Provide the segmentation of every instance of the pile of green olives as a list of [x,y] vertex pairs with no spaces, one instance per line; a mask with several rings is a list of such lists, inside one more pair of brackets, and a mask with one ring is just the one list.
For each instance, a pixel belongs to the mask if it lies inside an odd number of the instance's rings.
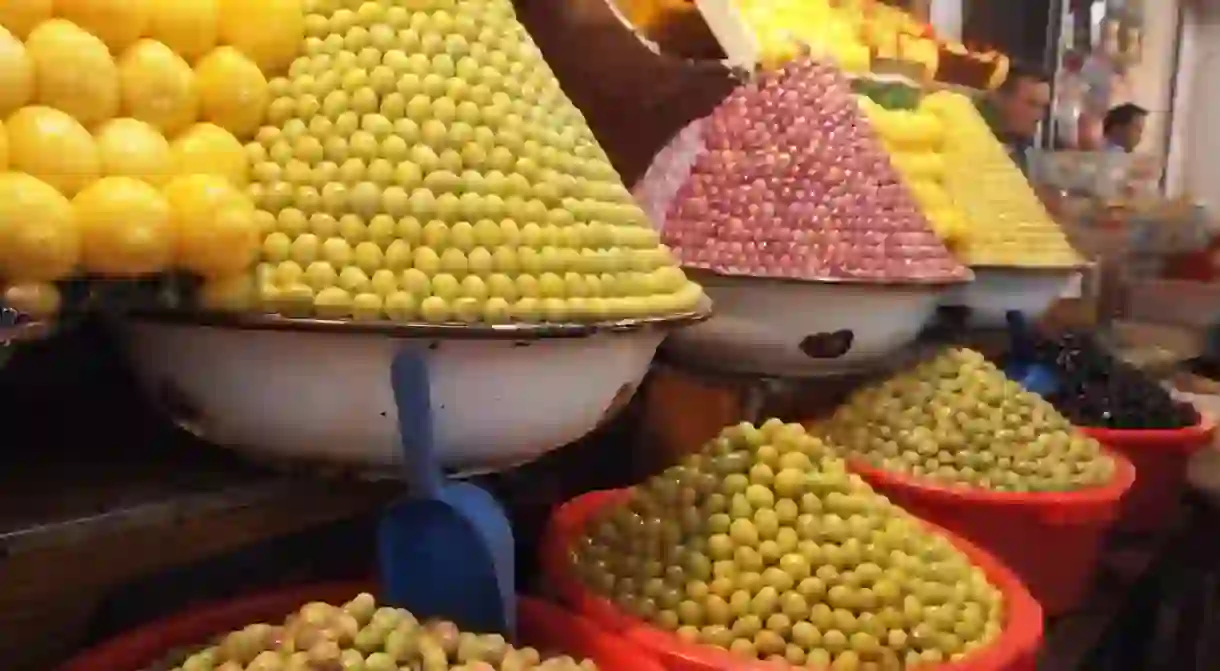
[[191,655],[175,671],[399,671],[403,669],[414,671],[597,671],[592,661],[578,661],[570,657],[543,658],[533,647],[515,648],[499,635],[478,635],[460,631],[453,623],[441,621],[421,622],[405,609],[378,607],[372,594],[362,593],[340,607],[320,602],[306,604],[280,625],[254,624],[228,634],[213,645]]
[[1002,631],[1005,610],[1002,594],[953,544],[871,489],[824,440],[809,434],[803,426],[772,419],[758,427],[745,423],[726,429],[697,453],[633,489],[627,501],[595,515],[572,556],[584,583],[628,612],[690,642],[725,648],[744,657],[837,671],[888,671],[959,659],[993,641]]
[[1050,403],[1007,377],[980,353],[966,349],[952,349],[878,385],[858,391],[823,426],[828,438],[847,454],[863,458],[873,466],[922,478],[944,485],[981,488],[1007,492],[1069,491],[1100,486],[1112,481],[1115,465],[1096,440],[1078,431]]

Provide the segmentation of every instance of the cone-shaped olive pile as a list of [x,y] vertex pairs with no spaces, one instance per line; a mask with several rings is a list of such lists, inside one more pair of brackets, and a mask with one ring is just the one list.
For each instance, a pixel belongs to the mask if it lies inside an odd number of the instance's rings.
[[[938,117],[929,112],[901,107],[888,107],[863,94],[859,99],[860,105],[890,156],[892,162],[936,233],[953,251],[970,232],[964,216],[946,189],[944,183],[945,161],[941,151],[946,133],[946,124]],[[879,95],[885,103],[891,101]],[[908,103],[906,99],[894,103]]]
[[919,106],[919,114],[932,114],[952,130],[944,136],[941,152],[945,169],[942,182],[953,201],[963,212],[968,231],[954,248],[959,258],[967,265],[1039,268],[1063,268],[1079,266],[1082,261],[1025,177],[993,134],[972,100],[963,95],[948,91],[940,91],[924,97]]
[[341,607],[319,602],[307,604],[280,625],[253,624],[225,636],[216,644],[192,655],[176,671],[315,671],[335,669],[373,671],[398,671],[402,669],[425,671],[597,671],[592,661],[577,661],[569,657],[556,657],[543,660],[536,649],[511,647],[501,635],[477,635],[460,631],[450,622],[420,623],[409,611],[377,606],[371,594],[361,594]]
[[956,348],[871,388],[856,392],[823,427],[831,441],[853,456],[862,457],[875,466],[947,484],[1016,492],[1063,491],[1099,486],[1112,481],[1114,462],[1103,453],[1097,441],[1077,431],[1050,403],[1011,380],[976,351]]
[[288,77],[273,80],[268,122],[249,146],[256,197],[265,231],[258,291],[270,309],[291,315],[429,322],[588,322],[671,315],[692,311],[703,293],[683,275],[598,145],[579,110],[568,99],[507,0],[410,0],[402,3],[307,1],[305,53],[291,64]]
[[846,470],[845,462],[799,425],[770,420],[759,428],[745,423],[725,430],[699,453],[633,489],[629,500],[594,519],[574,556],[585,583],[626,610],[690,641],[721,647],[746,656],[830,669],[897,669],[958,658],[992,641],[1004,626],[1002,593],[945,538],[932,532]]
[[942,283],[970,279],[970,272],[956,262],[934,232],[901,181],[856,102],[847,78],[831,65],[804,59],[762,74],[732,93],[711,115],[691,125],[653,165],[638,189],[642,201],[663,229],[663,241],[672,247],[684,266],[726,275],[820,281],[904,283]]

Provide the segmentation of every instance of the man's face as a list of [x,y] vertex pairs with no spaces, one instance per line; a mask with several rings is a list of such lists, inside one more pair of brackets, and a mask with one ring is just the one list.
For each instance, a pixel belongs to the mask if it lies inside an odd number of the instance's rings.
[[1124,149],[1129,152],[1134,151],[1141,142],[1146,120],[1145,116],[1135,116],[1122,130],[1121,135],[1117,143]]
[[999,107],[1007,133],[1023,140],[1033,139],[1036,134],[1038,125],[1045,117],[1049,108],[1051,95],[1049,83],[1024,78],[1015,82],[1011,90],[1001,92],[998,96]]

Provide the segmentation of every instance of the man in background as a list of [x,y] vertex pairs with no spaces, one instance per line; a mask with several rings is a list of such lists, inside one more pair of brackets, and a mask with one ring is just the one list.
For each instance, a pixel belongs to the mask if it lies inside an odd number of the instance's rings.
[[1051,102],[1050,78],[1040,70],[1014,63],[1007,77],[998,89],[977,101],[980,111],[997,137],[1008,149],[1013,159],[1023,172],[1028,168],[1028,151],[1036,140],[1039,124],[1046,118]]
[[1114,107],[1107,112],[1103,121],[1104,149],[1111,152],[1132,153],[1140,143],[1148,114],[1147,110],[1135,104],[1128,103]]

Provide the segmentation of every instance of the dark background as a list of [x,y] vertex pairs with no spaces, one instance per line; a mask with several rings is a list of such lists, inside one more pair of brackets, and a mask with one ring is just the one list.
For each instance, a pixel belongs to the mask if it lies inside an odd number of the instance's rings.
[[1047,28],[1053,5],[1061,5],[1053,0],[963,0],[963,42],[972,46],[989,46],[1007,54],[1015,60],[1028,63],[1046,65],[1044,58],[1047,48]]

